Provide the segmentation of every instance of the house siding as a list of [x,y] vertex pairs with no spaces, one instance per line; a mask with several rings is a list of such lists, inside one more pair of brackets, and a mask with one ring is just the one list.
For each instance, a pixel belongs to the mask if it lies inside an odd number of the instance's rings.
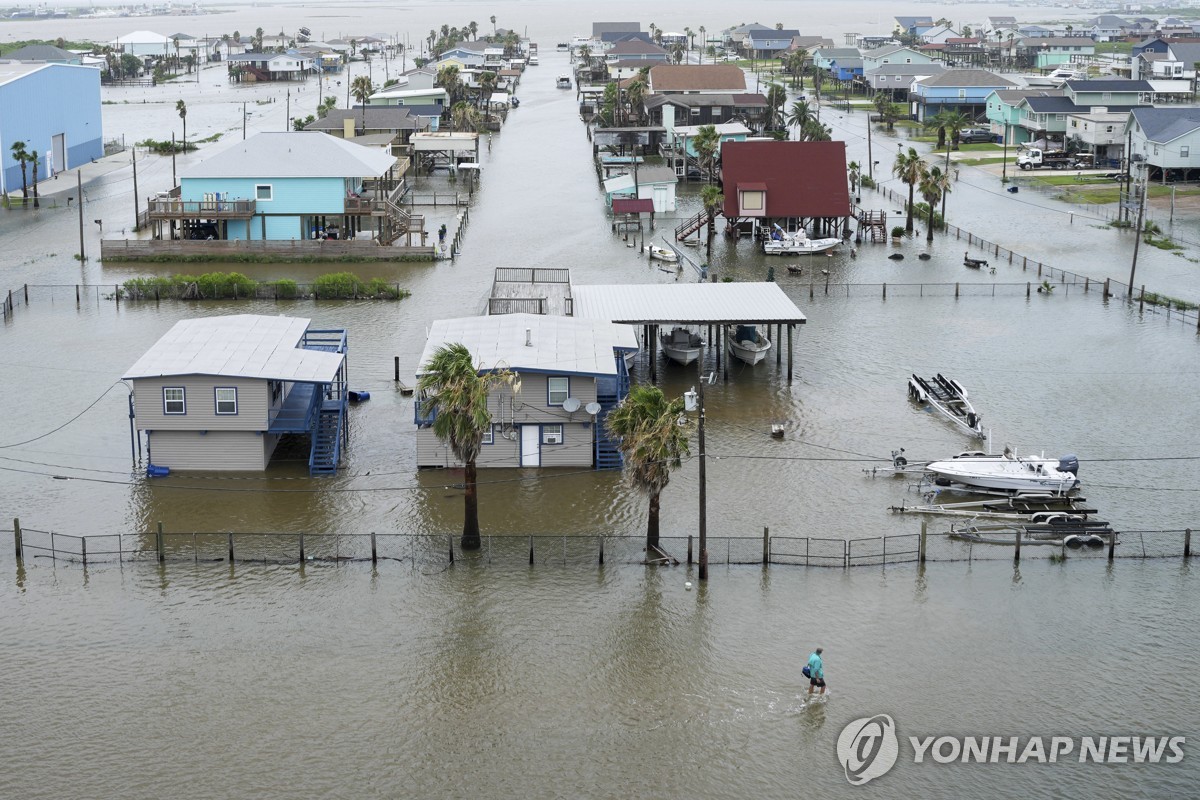
[[[228,235],[230,239],[261,239],[282,240],[306,238],[302,225],[302,216],[311,215],[341,216],[345,210],[345,199],[349,190],[357,187],[359,180],[355,178],[270,178],[184,178],[181,182],[181,200],[203,202],[209,194],[218,193],[223,200],[255,200],[259,214],[247,222],[240,220],[229,220]],[[256,200],[256,188],[263,184],[271,185],[271,200]]]
[[[268,408],[269,398],[266,380],[193,375],[133,380],[134,388],[136,423],[139,430],[160,431],[265,431],[268,426]],[[182,415],[167,415],[163,413],[162,389],[166,386],[185,388],[186,413]],[[215,410],[215,390],[217,386],[237,388],[237,415],[216,415]]]
[[245,431],[211,431],[204,433],[195,430],[187,431],[159,430],[148,435],[149,457],[153,464],[176,470],[232,471],[264,471],[278,438]]

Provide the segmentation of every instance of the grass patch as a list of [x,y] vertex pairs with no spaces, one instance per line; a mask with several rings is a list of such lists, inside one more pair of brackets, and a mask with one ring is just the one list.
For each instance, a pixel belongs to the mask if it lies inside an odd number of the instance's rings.
[[197,146],[195,142],[190,140],[185,143],[181,141],[161,140],[146,139],[141,141],[135,142],[135,146],[143,147],[158,155],[169,155],[173,152],[182,152],[196,150]]
[[1188,310],[1196,310],[1200,305],[1169,296],[1155,293],[1144,293],[1140,299],[1147,304],[1183,311]]
[[223,132],[217,132],[208,137],[200,139],[189,141],[189,145],[193,141],[198,144],[209,143],[215,143],[223,136]]
[[[970,166],[976,166],[998,164],[1004,163],[1006,160],[1003,156],[997,156],[995,157],[988,157],[961,159],[956,160],[952,163]],[[1006,161],[1012,163],[1014,159],[1010,158]]]
[[1147,231],[1143,238],[1143,242],[1148,245],[1166,251],[1184,250],[1182,246],[1175,243],[1168,237],[1159,237]]
[[310,287],[304,288],[294,280],[286,279],[262,282],[255,281],[240,273],[213,272],[196,275],[157,276],[131,279],[124,282],[121,290],[122,296],[132,300],[169,299],[196,300],[219,299],[288,299],[311,296],[321,299],[359,299],[368,298],[398,300],[410,296],[411,292],[381,278],[374,278],[365,281],[348,272],[334,273],[319,276]]
[[1003,146],[992,143],[963,143],[959,145],[958,150],[962,152],[1003,152]]
[[1085,189],[1079,190],[1069,188],[1055,198],[1065,202],[1077,204],[1095,204],[1099,205],[1119,202],[1121,191],[1119,187],[1113,186],[1108,188]]

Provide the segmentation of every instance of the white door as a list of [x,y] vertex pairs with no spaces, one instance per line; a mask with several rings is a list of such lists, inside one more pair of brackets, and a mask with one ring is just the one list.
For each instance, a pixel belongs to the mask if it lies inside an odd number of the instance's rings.
[[521,467],[540,467],[540,425],[525,425],[521,428]]
[[653,204],[655,212],[662,213],[673,210],[668,207],[668,191],[666,186],[655,186],[653,193]]
[[62,171],[68,168],[66,156],[65,134],[57,134],[52,137],[52,163],[50,171],[52,175]]

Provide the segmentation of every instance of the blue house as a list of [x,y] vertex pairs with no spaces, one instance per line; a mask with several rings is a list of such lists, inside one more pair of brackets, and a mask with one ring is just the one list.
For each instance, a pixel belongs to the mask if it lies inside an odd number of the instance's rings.
[[1017,84],[985,70],[975,69],[953,69],[915,82],[910,98],[917,104],[919,119],[925,120],[944,109],[959,111],[977,119],[986,113],[988,96],[996,91],[1016,88]]
[[[320,132],[262,132],[183,172],[176,196],[150,200],[150,220],[179,222],[182,237],[203,239],[298,240],[320,238],[354,238],[365,233],[389,245],[390,222],[405,214],[394,197],[364,190],[364,181],[371,180],[381,186],[393,182],[397,161],[388,150],[366,147]],[[371,231],[372,222],[379,222],[378,230]]]
[[[25,63],[0,64],[0,130],[0,190],[6,193],[19,192],[22,186],[22,169],[11,152],[12,143],[24,141],[28,154],[37,151],[39,157],[39,180],[103,157],[100,85],[100,72],[97,68],[63,64]],[[27,165],[27,180],[32,181],[32,167]]]
[[749,33],[745,41],[745,48],[756,58],[770,58],[790,48],[793,37],[800,35],[798,30],[792,29],[771,29],[767,30],[754,30]]

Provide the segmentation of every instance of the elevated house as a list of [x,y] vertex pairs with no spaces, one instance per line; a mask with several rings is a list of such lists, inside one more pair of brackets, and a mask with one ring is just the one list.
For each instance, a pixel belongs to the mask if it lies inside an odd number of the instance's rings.
[[1200,108],[1190,107],[1140,108],[1131,111],[1127,123],[1130,146],[1130,157],[1139,170],[1144,170],[1147,180],[1165,182],[1169,180],[1196,181],[1200,176]]
[[744,94],[746,90],[745,73],[738,67],[730,64],[708,65],[673,65],[661,64],[650,69],[648,82],[650,93],[659,94]]
[[173,470],[264,471],[282,436],[295,433],[310,438],[309,469],[311,474],[334,474],[347,437],[346,332],[340,329],[310,330],[309,319],[247,314],[179,320],[122,377],[132,384],[132,408],[137,430],[145,434],[149,461],[155,467]]
[[[1065,82],[1062,97],[1033,95],[1024,98],[1018,105],[1019,116],[1018,125],[1026,131],[1029,140],[1046,140],[1066,144],[1072,133],[1070,120],[1075,120],[1075,133],[1079,130],[1081,118],[1091,117],[1095,125],[1103,123],[1105,129],[1112,123],[1112,115],[1127,116],[1132,109],[1140,106],[1145,95],[1152,90],[1147,81],[1115,80],[1084,80]],[[1093,128],[1092,144],[1100,144],[1104,148],[1096,154],[1098,158],[1113,160],[1120,157],[1120,142],[1099,141],[1103,138]],[[1122,129],[1117,138],[1125,135]],[[1087,141],[1079,136],[1080,143]],[[1112,133],[1104,129],[1101,133]]]
[[1129,117],[1129,110],[1102,110],[1093,112],[1081,112],[1069,114],[1066,121],[1065,138],[1068,148],[1074,152],[1091,154],[1093,158],[1093,165],[1097,167],[1117,168],[1121,166],[1126,142],[1126,124]]
[[227,59],[230,66],[231,77],[238,81],[254,82],[305,81],[314,70],[313,59],[294,50],[284,53],[270,53],[250,52],[230,55]]
[[862,55],[856,47],[820,47],[811,51],[810,56],[813,67],[827,73],[832,74],[835,63],[840,60],[857,59],[862,63]]
[[432,86],[428,88],[407,88],[394,86],[377,92],[369,97],[366,103],[370,106],[435,106],[445,109],[449,104],[449,93],[443,88],[439,86]]
[[870,71],[888,64],[928,64],[934,61],[933,57],[907,46],[899,45],[887,45],[861,52],[864,71]]
[[669,54],[667,50],[656,44],[636,39],[628,40],[617,42],[605,52],[604,57],[610,66],[618,62],[633,60],[652,62],[650,66],[668,62]]
[[422,232],[423,222],[399,206],[404,187],[395,157],[379,149],[370,148],[318,132],[262,132],[183,171],[179,188],[168,196],[149,199],[147,216],[156,229],[156,239],[247,240],[374,239],[378,244],[391,245],[401,236]]
[[1002,136],[1001,142],[1011,145],[1018,145],[1029,141],[1031,132],[1020,124],[1022,116],[1022,103],[1028,97],[1063,97],[1066,91],[1061,88],[1038,88],[1036,89],[1019,89],[997,90],[990,93],[986,101],[986,114],[991,133]]
[[[64,170],[85,164],[104,155],[102,128],[100,70],[90,67],[61,64],[33,63],[0,63],[0,108],[7,110],[0,114],[0,190],[10,195],[21,190],[23,179],[21,164],[13,157],[12,144],[24,141],[26,154],[38,153],[40,166],[38,179],[47,179]],[[33,181],[31,165],[27,163],[24,181]]]
[[1104,14],[1089,20],[1080,27],[1080,32],[1086,32],[1095,42],[1108,42],[1123,39],[1127,34],[1130,24],[1126,19],[1110,14]]
[[[463,344],[470,352],[481,374],[506,368],[520,375],[519,392],[510,387],[493,388],[487,399],[492,425],[484,437],[478,467],[567,467],[620,468],[621,460],[615,444],[603,429],[606,416],[629,391],[629,379],[623,355],[639,349],[634,328],[601,320],[540,314],[510,313],[433,322],[418,367],[419,377],[437,349],[449,344]],[[415,401],[417,467],[460,467],[450,448],[433,433],[436,412],[425,395]]]
[[730,48],[744,51],[744,46],[751,33],[758,31],[763,32],[773,30],[771,26],[766,25],[756,22],[741,25],[727,29],[724,33],[724,42]]
[[739,121],[755,131],[761,131],[765,125],[768,107],[766,97],[761,94],[742,93],[738,94],[669,94],[648,96],[643,103],[651,125],[670,127],[681,125],[698,125],[716,124]]
[[[415,132],[430,130],[430,116],[439,117],[442,109],[433,105],[424,115],[419,113],[420,107],[394,106],[359,106],[351,109],[333,109],[323,118],[315,120],[304,127],[308,131],[320,131],[345,139],[352,139],[357,136],[391,134],[398,145],[407,144]],[[401,164],[400,174],[405,172]]]
[[618,34],[641,33],[641,23],[636,21],[628,22],[607,22],[603,21],[597,22],[592,22],[592,38],[598,40],[602,35],[609,34]]
[[743,47],[752,58],[760,60],[774,58],[791,47],[793,38],[800,35],[798,30],[792,29],[772,29],[763,30],[753,30],[749,32],[744,42]]
[[803,226],[812,237],[850,236],[849,221],[852,215],[847,176],[845,143],[841,141],[817,142],[773,141],[731,141],[722,146],[721,171],[724,199],[723,214],[730,228],[742,234],[760,237],[769,233],[774,223],[791,232]]
[[896,34],[915,37],[918,31],[931,28],[935,25],[932,17],[928,16],[896,16],[893,29]]
[[868,86],[874,91],[888,91],[894,100],[907,100],[914,83],[942,73],[948,68],[935,62],[910,64],[904,63],[888,64],[866,71],[864,77]]
[[1023,37],[1017,41],[1015,46],[1018,63],[1023,64],[1027,69],[1050,70],[1088,59],[1095,54],[1095,44],[1090,38],[1073,36],[1071,37]]
[[676,189],[678,177],[674,169],[664,166],[635,167],[631,172],[607,178],[602,185],[610,208],[616,198],[652,200],[655,214],[676,211]]
[[82,56],[54,45],[40,44],[34,44],[22,47],[4,54],[3,59],[8,61],[21,62],[33,62],[76,65],[82,65]]
[[175,54],[170,37],[150,31],[141,30],[131,32],[106,43],[116,51],[141,58],[152,57],[164,57]]
[[1145,46],[1131,58],[1132,75],[1135,79],[1139,78],[1151,80],[1195,80],[1196,74],[1195,64],[1200,61],[1200,39],[1192,41],[1169,41],[1157,40],[1153,43]]
[[985,70],[973,69],[951,69],[937,75],[914,82],[912,98],[916,107],[918,118],[922,120],[928,119],[944,109],[959,111],[973,118],[978,118],[985,112],[987,97],[994,91],[1015,88],[1014,82]]

